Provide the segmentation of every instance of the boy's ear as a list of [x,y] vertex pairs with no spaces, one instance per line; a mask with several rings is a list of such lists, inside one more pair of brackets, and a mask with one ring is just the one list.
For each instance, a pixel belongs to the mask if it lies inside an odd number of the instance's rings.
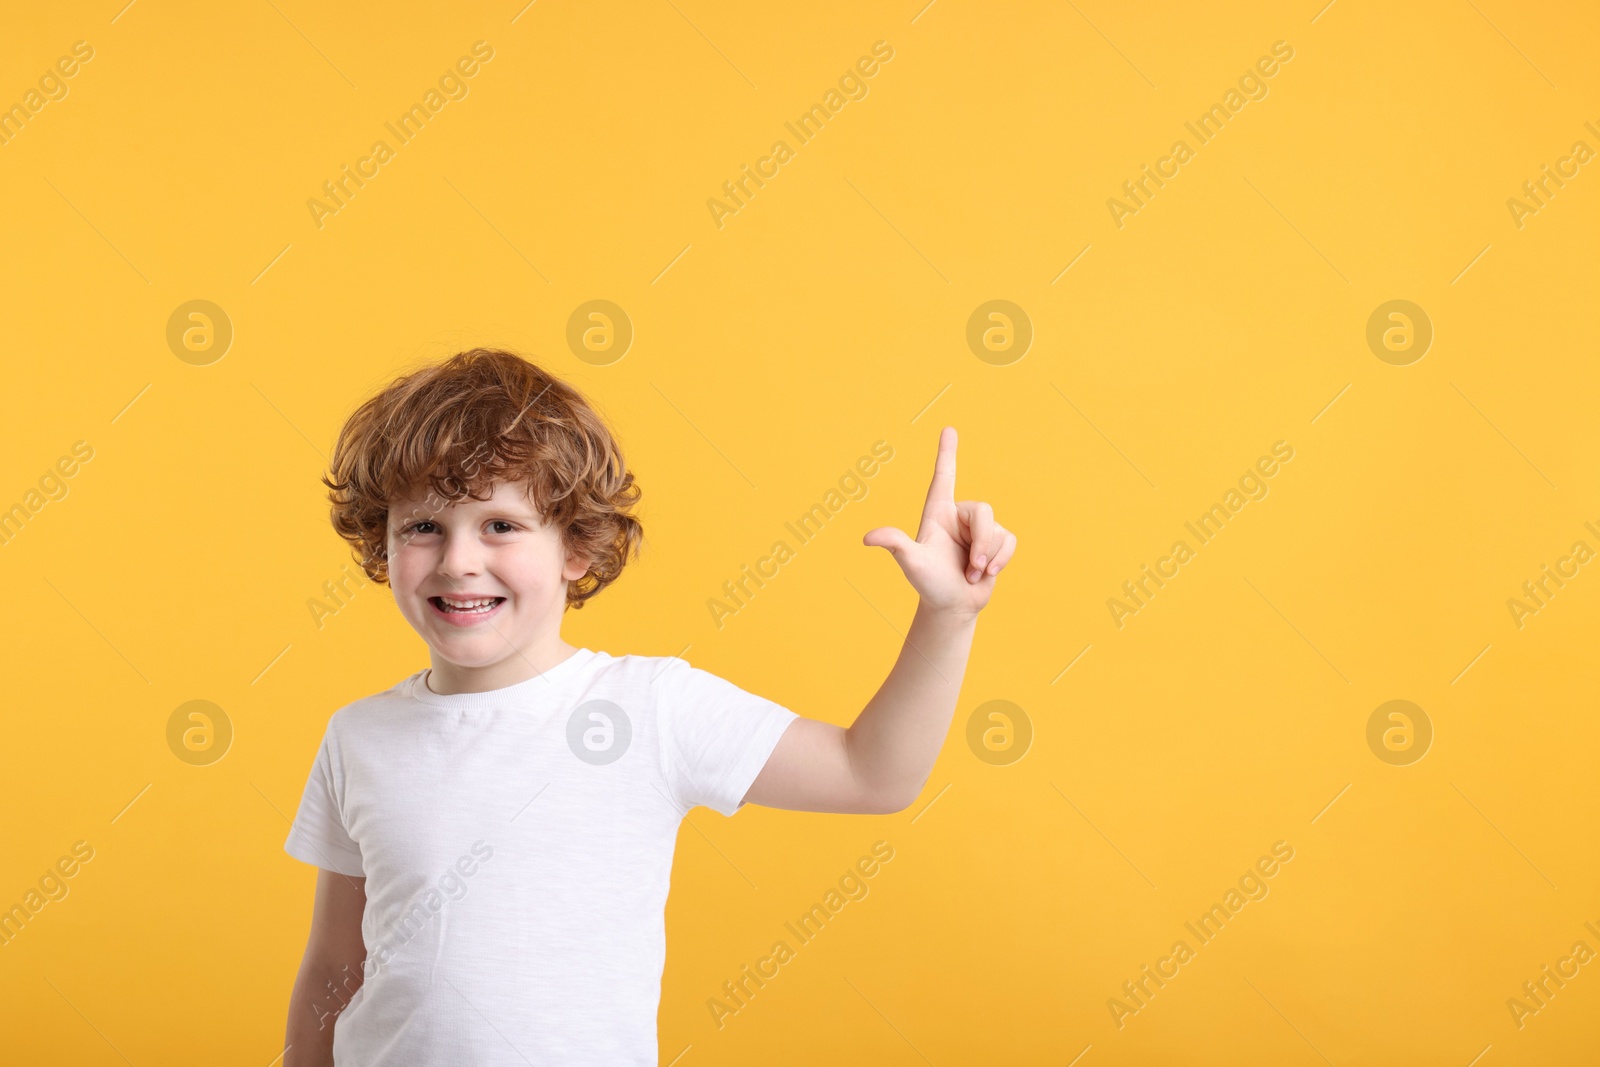
[[566,555],[562,573],[565,580],[570,581],[575,581],[583,577],[589,569],[589,561],[584,557],[574,552],[569,551]]

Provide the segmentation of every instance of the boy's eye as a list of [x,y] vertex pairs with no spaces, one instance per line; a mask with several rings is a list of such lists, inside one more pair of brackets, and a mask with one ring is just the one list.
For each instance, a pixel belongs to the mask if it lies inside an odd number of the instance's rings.
[[[425,534],[435,532],[436,524],[429,520],[421,520],[408,525],[403,532],[415,534]],[[491,520],[490,526],[494,533],[509,533],[519,529],[515,524],[505,520]],[[422,529],[427,526],[431,529]],[[506,529],[498,529],[502,526]]]

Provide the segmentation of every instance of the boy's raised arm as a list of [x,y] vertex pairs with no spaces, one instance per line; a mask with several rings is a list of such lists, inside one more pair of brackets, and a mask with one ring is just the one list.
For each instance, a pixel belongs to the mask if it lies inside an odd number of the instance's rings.
[[953,427],[943,428],[934,471],[915,541],[894,527],[880,527],[864,535],[863,544],[888,548],[921,598],[905,642],[885,682],[849,728],[802,717],[791,724],[745,795],[745,802],[793,810],[880,814],[903,810],[920,794],[949,730],[979,613],[992,596],[996,577],[1015,552],[1016,536],[996,523],[988,503],[954,500],[957,436]]

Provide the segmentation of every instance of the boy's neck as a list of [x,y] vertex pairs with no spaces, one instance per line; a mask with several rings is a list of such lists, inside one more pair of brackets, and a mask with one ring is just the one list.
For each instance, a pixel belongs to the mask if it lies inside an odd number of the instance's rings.
[[435,652],[430,655],[431,666],[423,681],[431,692],[440,695],[485,692],[505,688],[538,676],[548,671],[578,652],[578,648],[556,637],[553,642],[537,649],[526,649],[514,653],[499,662],[482,667],[462,666],[443,659]]

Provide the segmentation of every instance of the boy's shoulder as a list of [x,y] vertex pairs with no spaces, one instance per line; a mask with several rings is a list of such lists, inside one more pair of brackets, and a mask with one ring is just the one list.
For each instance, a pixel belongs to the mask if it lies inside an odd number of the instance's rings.
[[411,686],[419,682],[426,669],[422,669],[398,681],[386,689],[357,698],[339,707],[329,716],[328,727],[331,732],[335,724],[344,725],[368,718],[373,714],[391,711],[396,704],[408,702]]
[[677,656],[658,656],[627,653],[615,656],[603,651],[596,651],[591,662],[597,677],[615,678],[633,683],[643,680],[653,686],[670,673],[679,671],[695,669],[685,660]]

